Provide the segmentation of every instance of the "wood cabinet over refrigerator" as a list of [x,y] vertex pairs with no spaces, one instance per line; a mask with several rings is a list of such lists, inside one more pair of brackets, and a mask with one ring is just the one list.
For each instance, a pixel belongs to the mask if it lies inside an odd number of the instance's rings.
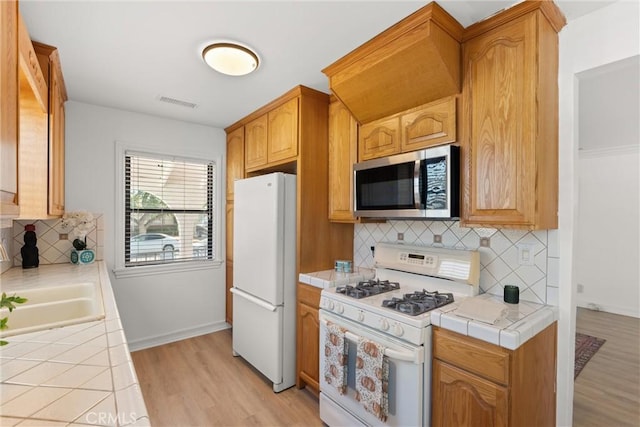
[[463,100],[462,141],[464,157],[464,188],[462,225],[534,229],[557,229],[558,183],[558,33],[565,24],[564,16],[552,1],[534,2],[525,1],[497,15],[468,27],[463,35]]
[[[297,175],[297,222],[296,226],[297,238],[297,274],[325,270],[333,267],[335,259],[351,259],[353,255],[353,223],[331,223],[328,218],[329,146],[328,130],[329,98],[327,94],[302,86],[298,86],[225,129],[227,134],[227,297],[232,286],[233,260],[229,258],[232,251],[233,227],[241,226],[232,222],[233,203],[232,180],[279,171]],[[297,386],[302,387],[308,384],[313,389],[317,391],[317,362],[318,354],[311,354],[307,344],[318,340],[318,332],[311,327],[315,316],[317,323],[317,304],[311,304],[304,299],[298,301],[297,328],[298,332],[297,353]],[[227,313],[232,309],[228,299]],[[232,320],[228,313],[227,322]]]

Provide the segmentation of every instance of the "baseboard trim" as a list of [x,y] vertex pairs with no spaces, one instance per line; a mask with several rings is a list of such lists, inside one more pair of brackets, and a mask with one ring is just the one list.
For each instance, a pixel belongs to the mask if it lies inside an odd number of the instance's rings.
[[638,311],[631,308],[624,307],[620,307],[608,305],[594,304],[590,302],[582,301],[578,301],[576,305],[579,307],[587,309],[606,312],[618,315],[622,315],[630,317],[640,318],[640,314]]
[[131,352],[145,349],[178,341],[210,333],[216,332],[230,328],[229,324],[223,321],[219,321],[194,327],[171,332],[167,334],[163,334],[150,337],[133,340],[128,342],[129,349]]

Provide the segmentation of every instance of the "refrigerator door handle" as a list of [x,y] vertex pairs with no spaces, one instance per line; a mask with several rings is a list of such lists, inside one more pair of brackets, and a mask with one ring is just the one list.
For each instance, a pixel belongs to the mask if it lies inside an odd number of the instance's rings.
[[230,288],[231,293],[235,294],[269,311],[274,312],[277,310],[277,306],[272,305],[235,287]]

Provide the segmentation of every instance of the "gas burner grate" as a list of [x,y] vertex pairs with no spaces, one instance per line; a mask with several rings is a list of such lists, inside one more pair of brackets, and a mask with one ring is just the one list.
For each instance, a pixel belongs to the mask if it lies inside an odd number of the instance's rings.
[[382,306],[410,315],[415,316],[448,304],[454,302],[453,294],[449,293],[430,292],[425,290],[413,292],[415,293],[406,294],[401,298],[394,297],[382,302]]
[[399,283],[386,280],[370,279],[371,280],[362,281],[352,285],[340,286],[336,288],[336,293],[341,293],[353,298],[359,299],[391,291],[398,290],[400,287]]

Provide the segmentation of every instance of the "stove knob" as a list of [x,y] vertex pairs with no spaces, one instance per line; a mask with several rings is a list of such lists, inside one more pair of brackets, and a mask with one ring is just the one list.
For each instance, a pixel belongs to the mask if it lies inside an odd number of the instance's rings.
[[338,314],[342,314],[344,311],[344,307],[343,305],[338,303],[336,306],[336,310],[335,310]]
[[328,309],[331,311],[333,311],[335,307],[335,305],[333,301],[329,301],[327,305]]
[[358,317],[358,321],[363,322],[365,318],[364,312],[360,311],[359,310]]
[[401,325],[397,323],[394,326],[393,333],[397,336],[399,337],[403,335],[404,331]]
[[381,319],[380,324],[381,329],[385,331],[387,331],[389,328],[389,324],[387,320],[385,319]]

